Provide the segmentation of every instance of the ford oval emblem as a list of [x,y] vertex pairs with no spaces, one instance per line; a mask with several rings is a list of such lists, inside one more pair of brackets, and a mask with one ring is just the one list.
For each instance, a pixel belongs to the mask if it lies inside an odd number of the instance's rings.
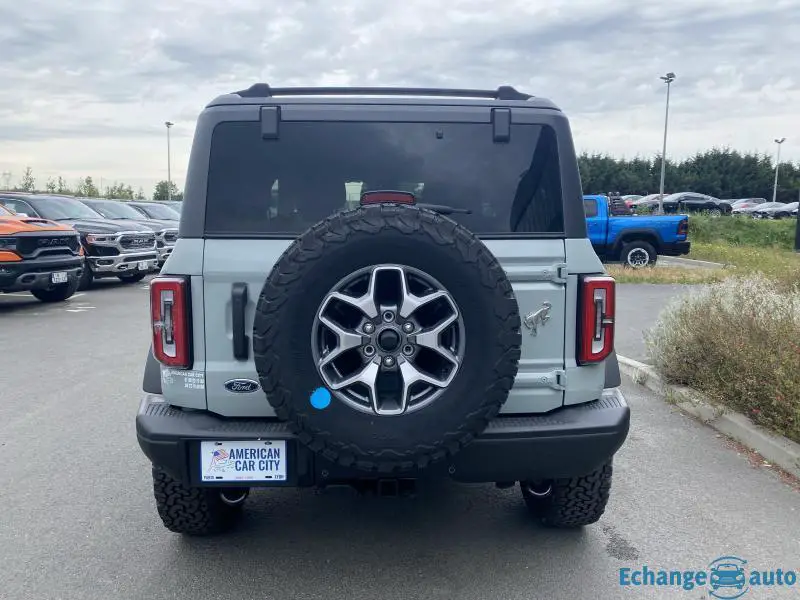
[[232,379],[224,383],[224,387],[229,391],[235,393],[251,393],[260,389],[259,383],[255,381],[247,379]]

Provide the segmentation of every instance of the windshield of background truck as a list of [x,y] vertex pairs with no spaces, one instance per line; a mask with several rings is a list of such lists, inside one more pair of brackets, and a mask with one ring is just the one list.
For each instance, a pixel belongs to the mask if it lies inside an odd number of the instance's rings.
[[92,220],[103,219],[102,215],[79,201],[69,198],[37,197],[34,206],[35,210],[44,218],[54,220],[79,219],[88,219]]
[[89,206],[104,216],[111,219],[143,219],[144,217],[135,209],[120,202],[106,201],[108,202],[90,202]]

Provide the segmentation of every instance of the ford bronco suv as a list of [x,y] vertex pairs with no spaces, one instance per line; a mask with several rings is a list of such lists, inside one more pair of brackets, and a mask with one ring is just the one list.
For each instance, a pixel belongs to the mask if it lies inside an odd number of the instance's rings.
[[70,227],[50,221],[17,214],[13,211],[0,205],[0,292],[28,291],[36,298],[47,303],[64,301],[76,293],[84,262],[84,257],[77,232]]
[[136,419],[138,443],[152,464],[155,504],[165,527],[190,536],[223,531],[234,523],[252,489],[343,485],[390,495],[413,490],[414,484],[433,477],[519,488],[534,518],[553,527],[581,527],[598,521],[605,509],[610,493],[613,457],[629,433],[629,409],[621,393],[614,344],[615,287],[588,240],[578,168],[568,120],[552,102],[503,87],[493,91],[373,88],[274,88],[260,84],[216,98],[200,114],[192,147],[176,248],[150,286],[152,345],[144,370],[143,395]]

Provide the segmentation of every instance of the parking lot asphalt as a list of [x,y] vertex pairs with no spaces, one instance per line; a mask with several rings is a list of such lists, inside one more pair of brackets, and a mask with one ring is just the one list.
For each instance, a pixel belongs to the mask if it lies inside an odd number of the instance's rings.
[[[155,512],[148,464],[136,443],[134,423],[149,337],[146,286],[100,282],[97,288],[62,305],[46,306],[22,296],[0,296],[0,446],[3,458],[0,462],[0,599],[238,599],[351,598],[355,599],[472,598],[693,598],[708,597],[707,590],[619,589],[619,568],[628,567],[697,570],[721,555],[733,554],[762,569],[800,569],[800,495],[767,469],[756,467],[711,430],[687,418],[626,380],[621,387],[633,409],[631,435],[616,459],[612,500],[602,521],[581,531],[551,531],[529,522],[518,489],[498,490],[491,485],[461,486],[444,482],[412,499],[357,498],[341,492],[317,493],[307,490],[261,490],[250,497],[241,527],[223,537],[188,540],[164,530]],[[646,286],[622,287],[620,309],[652,296]],[[790,598],[798,591],[785,588],[759,597]],[[639,327],[629,319],[625,331]]]
[[646,363],[651,362],[643,337],[645,331],[654,325],[659,314],[672,300],[691,292],[694,286],[663,284],[620,284],[617,288],[617,302],[615,340],[615,346],[618,354]]

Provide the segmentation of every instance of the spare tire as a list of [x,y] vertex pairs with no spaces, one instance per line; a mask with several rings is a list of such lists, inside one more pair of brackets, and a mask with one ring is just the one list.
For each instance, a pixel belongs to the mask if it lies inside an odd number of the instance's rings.
[[513,290],[499,262],[476,236],[450,219],[425,209],[396,205],[377,205],[341,212],[310,228],[292,243],[270,272],[257,303],[253,334],[254,359],[263,390],[279,418],[287,421],[302,443],[332,462],[367,472],[388,473],[421,469],[454,455],[484,430],[506,401],[518,369],[521,340],[519,311]]

